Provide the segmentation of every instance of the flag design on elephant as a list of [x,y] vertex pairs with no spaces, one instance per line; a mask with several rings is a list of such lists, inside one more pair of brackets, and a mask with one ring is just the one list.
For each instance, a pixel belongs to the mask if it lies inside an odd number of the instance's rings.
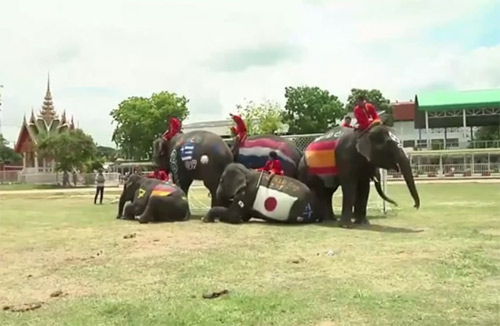
[[333,182],[333,178],[337,175],[338,171],[336,163],[335,150],[339,139],[343,132],[340,128],[334,128],[329,132],[322,136],[316,139],[306,147],[305,154],[305,161],[308,167],[308,173],[312,175],[316,175],[322,179],[327,186]]
[[290,212],[294,204],[298,198],[285,193],[275,189],[271,189],[264,186],[259,186],[253,206],[253,210],[258,212],[264,216],[271,219],[281,221],[285,221],[289,219]]
[[240,146],[238,156],[238,162],[250,168],[255,169],[264,167],[269,157],[269,154],[272,150],[276,152],[286,174],[287,171],[295,171],[297,162],[293,158],[298,155],[300,159],[300,153],[294,153],[290,145],[281,140],[277,136],[276,138],[269,136],[254,136],[246,139]]
[[152,191],[151,196],[158,196],[163,197],[168,196],[177,191],[177,189],[168,183],[160,183],[154,187]]
[[193,160],[193,157],[195,146],[194,142],[186,142],[180,149],[180,156],[182,161],[186,161]]

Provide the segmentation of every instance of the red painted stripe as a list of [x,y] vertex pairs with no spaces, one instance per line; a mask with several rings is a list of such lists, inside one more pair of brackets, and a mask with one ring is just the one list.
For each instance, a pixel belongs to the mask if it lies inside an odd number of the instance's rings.
[[306,149],[306,151],[328,150],[333,150],[336,148],[337,142],[338,141],[322,141],[318,142],[314,142],[308,145]]
[[338,172],[337,168],[333,166],[334,167],[322,167],[314,168],[310,167],[309,170],[309,174],[326,175],[336,175]]
[[248,139],[242,144],[241,148],[263,147],[272,148],[270,149],[278,150],[282,151],[285,155],[291,158],[293,154],[291,152],[289,149],[287,144],[283,142],[276,141],[268,138],[250,139],[246,138]]

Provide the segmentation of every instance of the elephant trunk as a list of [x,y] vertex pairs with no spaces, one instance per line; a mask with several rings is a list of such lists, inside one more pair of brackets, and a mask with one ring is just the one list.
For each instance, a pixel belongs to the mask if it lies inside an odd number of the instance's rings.
[[121,218],[123,214],[124,207],[127,200],[126,199],[124,194],[126,193],[124,191],[120,197],[118,209],[118,213],[117,218]]
[[418,209],[420,206],[420,200],[418,192],[415,183],[410,162],[408,158],[401,148],[401,152],[399,156],[398,164],[401,172],[405,180],[407,186],[414,201],[414,207]]

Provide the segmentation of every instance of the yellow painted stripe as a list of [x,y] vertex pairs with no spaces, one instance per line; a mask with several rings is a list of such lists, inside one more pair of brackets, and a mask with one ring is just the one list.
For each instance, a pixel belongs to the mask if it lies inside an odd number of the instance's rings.
[[305,151],[307,165],[310,167],[315,168],[331,167],[336,165],[335,154],[334,150],[319,150],[315,151]]
[[151,194],[153,196],[167,196],[171,194],[171,192],[170,191],[160,190],[153,190]]

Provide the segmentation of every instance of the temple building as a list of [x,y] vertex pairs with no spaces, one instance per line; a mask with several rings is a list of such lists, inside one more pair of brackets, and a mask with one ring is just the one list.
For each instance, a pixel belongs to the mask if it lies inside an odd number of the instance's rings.
[[76,129],[72,116],[70,121],[67,119],[65,110],[60,116],[56,113],[53,102],[50,86],[50,79],[48,79],[46,92],[41,110],[36,116],[32,108],[30,117],[28,121],[25,114],[17,141],[14,148],[15,151],[23,155],[23,173],[54,172],[56,162],[52,159],[47,157],[42,157],[37,151],[37,144],[41,139]]

